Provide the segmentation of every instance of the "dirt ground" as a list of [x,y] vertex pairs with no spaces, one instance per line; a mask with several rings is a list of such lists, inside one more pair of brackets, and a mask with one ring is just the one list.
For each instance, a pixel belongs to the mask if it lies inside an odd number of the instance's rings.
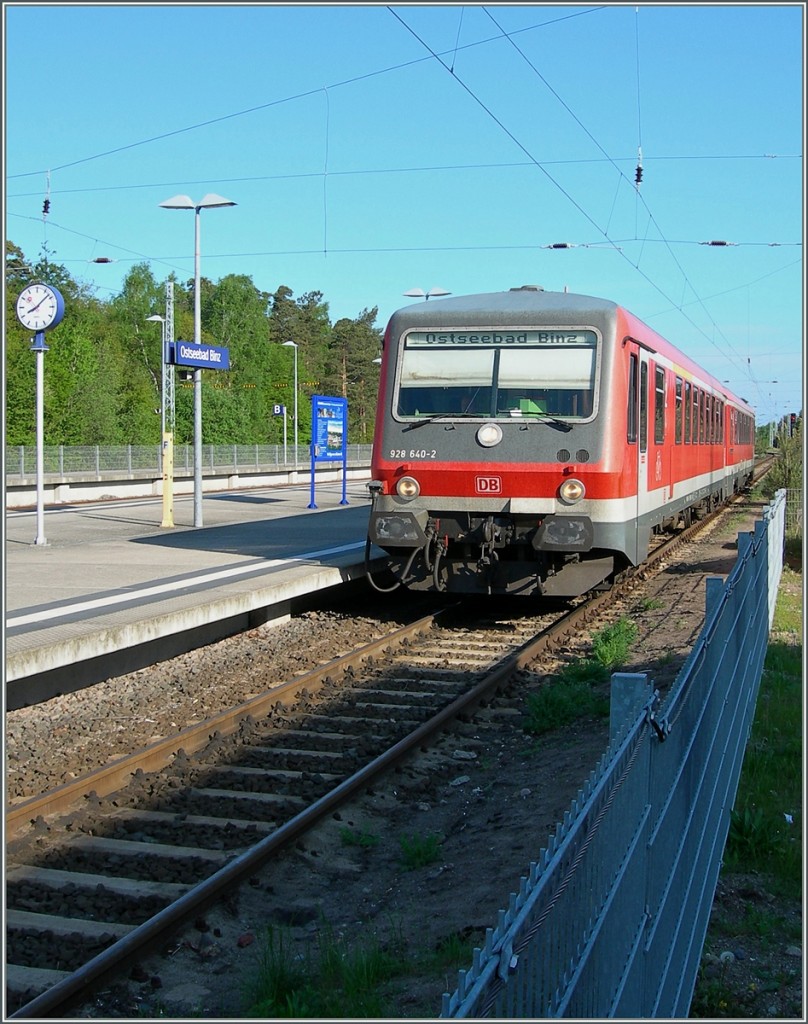
[[[75,1016],[101,1018],[243,1017],[269,928],[285,935],[302,957],[326,928],[334,941],[373,937],[401,951],[412,967],[405,981],[391,983],[386,993],[391,1018],[431,1018],[439,1015],[442,993],[455,990],[457,965],[436,971],[434,953],[452,937],[474,946],[496,919],[606,747],[608,722],[589,720],[537,740],[524,733],[518,712],[482,711],[374,790],[357,799],[256,875],[232,898],[189,926],[168,949],[142,960],[128,981],[101,992]],[[205,715],[216,702],[229,703],[236,685],[247,696],[284,677],[292,661],[306,668],[293,652],[307,649],[306,661],[334,656],[335,636],[345,640],[345,621],[335,612],[333,635],[314,642],[315,613],[310,620],[260,630],[133,675],[102,684],[89,695],[77,694],[7,715],[9,767],[17,774],[20,797],[59,771],[43,753],[42,740],[58,731],[62,767],[66,748],[80,752],[87,770],[139,744],[142,732],[151,740],[190,720],[191,709]],[[687,571],[675,564],[636,590],[625,606],[614,605],[613,616],[628,615],[640,628],[627,671],[648,671],[661,690],[671,683],[703,627],[705,576],[727,574],[735,563],[737,532],[751,529],[756,512],[737,515],[688,548]],[[716,954],[723,979],[730,969],[743,975],[738,984],[752,985],[767,957],[786,982],[753,1005],[755,1016],[799,1016],[802,988],[802,950],[775,938],[768,950],[734,946],[732,963]],[[750,900],[768,898],[761,880],[721,879],[715,913],[730,913]],[[439,836],[441,853],[435,862],[412,871],[402,867],[402,838]],[[116,727],[107,735],[96,728],[99,701]],[[346,832],[373,838],[374,846],[345,845]],[[155,686],[154,710],[143,716],[144,688]],[[585,654],[589,637],[583,636],[562,657]],[[356,620],[354,634],[372,629],[372,623]],[[783,908],[792,920],[800,906]]]

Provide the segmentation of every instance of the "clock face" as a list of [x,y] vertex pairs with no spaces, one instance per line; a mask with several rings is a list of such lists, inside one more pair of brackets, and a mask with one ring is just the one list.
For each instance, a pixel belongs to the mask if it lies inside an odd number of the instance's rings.
[[61,320],[64,310],[64,304],[60,293],[53,288],[42,284],[31,284],[24,289],[17,300],[17,315],[20,321],[27,329],[39,332],[54,326]]

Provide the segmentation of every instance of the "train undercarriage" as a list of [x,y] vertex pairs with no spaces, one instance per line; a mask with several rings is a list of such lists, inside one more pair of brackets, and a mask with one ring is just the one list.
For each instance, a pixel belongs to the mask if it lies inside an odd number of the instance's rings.
[[388,566],[396,581],[392,587],[380,586],[368,571],[370,583],[378,590],[395,589],[400,585],[411,589],[455,593],[492,594],[537,594],[542,596],[573,597],[598,587],[608,587],[615,572],[626,565],[612,552],[593,548],[593,527],[587,516],[547,516],[537,525],[535,519],[522,521],[512,516],[430,516],[424,511],[413,513],[371,513],[368,548],[373,541],[390,555]]
[[[728,494],[723,487],[683,498],[679,504],[642,520],[620,524],[596,525],[585,515],[549,514],[541,518],[505,514],[483,515],[456,512],[433,514],[422,508],[413,510],[372,508],[366,548],[366,575],[374,589],[384,592],[403,587],[416,590],[471,594],[512,594],[567,598],[610,587],[616,575],[632,565],[640,564],[647,556],[652,534],[672,533],[709,514],[742,486],[741,480],[726,480]],[[388,568],[395,580],[391,586],[376,581],[368,568],[371,544],[381,547],[389,556]]]

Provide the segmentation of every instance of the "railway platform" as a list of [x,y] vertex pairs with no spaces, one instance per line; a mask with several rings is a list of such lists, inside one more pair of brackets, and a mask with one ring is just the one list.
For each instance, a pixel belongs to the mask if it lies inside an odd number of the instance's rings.
[[130,671],[290,613],[293,603],[319,591],[363,578],[369,500],[364,479],[347,481],[344,506],[341,481],[317,484],[314,510],[308,484],[204,495],[202,505],[203,527],[193,528],[193,496],[175,498],[173,527],[163,527],[161,498],[54,506],[44,511],[44,541],[37,535],[36,512],[7,512],[5,527],[5,670],[7,711],[41,700],[45,694],[70,691],[112,675]]

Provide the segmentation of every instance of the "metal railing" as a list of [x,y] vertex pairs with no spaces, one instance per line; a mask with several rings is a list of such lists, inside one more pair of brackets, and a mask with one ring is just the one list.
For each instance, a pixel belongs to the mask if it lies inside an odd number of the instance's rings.
[[[161,446],[122,445],[118,446],[46,446],[43,451],[43,474],[65,477],[75,474],[99,475],[106,474],[161,474]],[[246,473],[287,466],[308,466],[310,459],[309,447],[302,445],[285,447],[281,444],[255,445],[202,445],[202,471]],[[7,482],[34,477],[37,470],[36,447],[7,446],[5,450],[5,474]],[[176,474],[193,473],[193,444],[174,445],[174,470]],[[371,445],[348,444],[347,449],[348,464],[369,464]]]
[[487,930],[484,948],[475,950],[471,969],[459,973],[456,992],[444,995],[442,1017],[686,1018],[692,998],[743,758],[753,719],[776,594],[782,568],[785,491],[780,491],[753,533],[739,535],[738,560],[728,579],[708,578],[705,627],[662,707],[645,674],[618,674],[612,680],[611,746],[511,899],[495,927]]
[[801,490],[789,488],[786,493],[785,534],[790,537],[801,535],[803,532],[803,495]]

